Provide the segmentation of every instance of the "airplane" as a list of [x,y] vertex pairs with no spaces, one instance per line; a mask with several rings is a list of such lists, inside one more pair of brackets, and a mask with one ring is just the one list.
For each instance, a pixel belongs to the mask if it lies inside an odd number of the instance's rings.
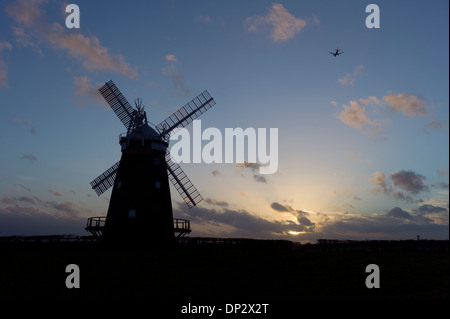
[[337,50],[333,53],[334,52],[328,52],[333,55],[334,55],[335,58],[337,56],[344,53],[345,52],[339,52],[339,49],[335,49]]

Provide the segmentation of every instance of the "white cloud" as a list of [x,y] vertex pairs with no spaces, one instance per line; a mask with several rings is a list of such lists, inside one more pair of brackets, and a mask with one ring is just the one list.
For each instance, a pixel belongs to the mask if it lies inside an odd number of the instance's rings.
[[414,116],[418,115],[425,116],[427,115],[426,108],[426,103],[422,100],[413,95],[406,93],[400,93],[396,94],[390,94],[383,97],[383,101],[385,101],[389,107],[398,112],[402,112],[405,116]]
[[138,74],[136,69],[132,67],[127,63],[122,55],[117,55],[109,53],[108,49],[100,44],[98,38],[93,35],[87,36],[77,33],[69,33],[67,28],[56,22],[51,24],[46,21],[44,11],[41,6],[48,1],[41,0],[31,1],[20,0],[6,6],[6,12],[19,24],[13,27],[13,33],[18,43],[24,46],[29,46],[41,54],[43,53],[38,46],[39,43],[44,42],[48,43],[54,49],[64,51],[68,56],[81,62],[84,68],[90,71],[114,71],[134,79],[137,79]]
[[89,78],[86,76],[74,76],[75,91],[75,95],[79,97],[75,100],[78,106],[83,106],[85,102],[82,97],[86,96],[96,101],[96,105],[100,105],[107,106],[106,102],[99,92],[97,88],[91,84]]
[[[439,121],[431,114],[427,113],[427,105],[423,99],[408,93],[391,93],[384,96],[380,99],[375,96],[370,96],[366,98],[361,98],[357,100],[349,102],[349,105],[342,105],[343,109],[339,114],[338,117],[342,122],[348,125],[370,134],[378,134],[382,132],[384,127],[391,122],[389,115],[392,111],[399,112],[406,116],[422,116],[431,118],[431,121],[422,130],[426,132],[432,130],[439,131],[443,131],[447,124],[447,121]],[[375,118],[382,110],[385,115],[382,117]],[[354,83],[347,79],[341,81],[349,84]],[[362,64],[359,70],[363,69]],[[355,74],[360,72],[355,70]]]
[[347,74],[343,77],[342,78],[338,78],[338,81],[343,85],[347,85],[352,86],[354,85],[356,76],[363,72],[364,68],[364,65],[360,65],[356,67],[355,68],[352,74]]
[[[266,29],[268,26],[270,30],[270,36],[274,42],[284,42],[291,39],[306,26],[306,20],[299,18],[297,18],[287,11],[282,4],[274,3],[270,9],[268,15],[264,16],[255,16],[246,18],[245,22],[247,26],[248,31],[255,32]],[[318,19],[315,20],[317,24]]]
[[372,125],[373,123],[368,116],[364,107],[357,101],[350,101],[350,106],[343,105],[343,111],[339,114],[338,118],[344,123],[348,125],[356,128],[363,131],[365,125]]
[[166,61],[170,61],[177,62],[177,60],[175,56],[176,55],[171,54],[166,56],[165,57]]

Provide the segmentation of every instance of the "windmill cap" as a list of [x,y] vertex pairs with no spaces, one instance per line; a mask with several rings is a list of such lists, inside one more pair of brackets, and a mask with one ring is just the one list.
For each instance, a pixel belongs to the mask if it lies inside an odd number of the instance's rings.
[[127,135],[127,139],[130,140],[142,140],[142,139],[146,140],[150,140],[163,141],[159,133],[148,125],[149,124],[144,124],[133,131]]

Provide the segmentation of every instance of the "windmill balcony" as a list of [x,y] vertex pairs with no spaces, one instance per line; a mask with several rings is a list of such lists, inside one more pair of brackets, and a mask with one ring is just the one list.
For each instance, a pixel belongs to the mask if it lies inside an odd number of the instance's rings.
[[174,225],[174,232],[177,233],[178,233],[176,237],[177,239],[183,237],[191,232],[190,226],[190,222],[189,220],[181,219],[174,219],[176,218],[173,219]]
[[[103,232],[106,220],[106,216],[102,216],[98,217],[89,217],[85,229],[88,231],[95,237],[100,238],[103,236]],[[174,231],[177,239],[183,237],[191,232],[190,221],[185,219],[175,219],[174,217],[173,222]]]
[[106,219],[106,215],[101,217],[89,217],[87,221],[87,223],[85,229],[90,232],[93,236],[98,238],[102,237],[105,223]]

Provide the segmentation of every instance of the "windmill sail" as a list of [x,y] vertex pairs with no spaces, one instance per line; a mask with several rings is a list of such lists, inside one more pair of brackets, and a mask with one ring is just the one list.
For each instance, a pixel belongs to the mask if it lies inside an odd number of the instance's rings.
[[169,173],[169,178],[181,196],[190,208],[195,206],[204,199],[203,198],[195,187],[178,164],[172,160],[171,156],[168,150],[165,157],[167,164],[167,169]]
[[133,118],[133,108],[125,98],[120,91],[113,82],[112,79],[99,89],[99,91],[125,126],[128,129]]
[[165,120],[156,126],[157,131],[160,133],[162,139],[166,141],[168,140],[172,131],[175,133],[179,129],[184,127],[200,116],[202,114],[216,104],[214,100],[206,90],[177,111],[170,116]]
[[104,192],[110,188],[114,183],[114,182],[118,167],[119,167],[120,161],[116,163],[111,167],[95,179],[90,183],[91,187],[95,190],[98,196],[99,196]]

